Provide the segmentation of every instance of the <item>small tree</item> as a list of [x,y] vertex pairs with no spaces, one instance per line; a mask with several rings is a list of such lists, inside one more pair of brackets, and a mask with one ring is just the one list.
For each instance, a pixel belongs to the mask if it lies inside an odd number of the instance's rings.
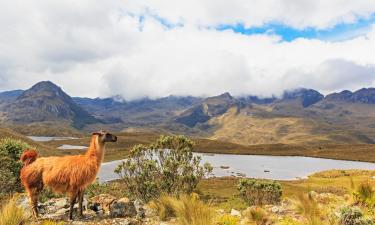
[[269,181],[250,179],[241,179],[238,185],[238,189],[243,199],[251,205],[274,204],[280,202],[281,194],[282,196],[282,191],[280,183],[275,181]]
[[193,143],[190,139],[180,136],[161,136],[158,140],[149,146],[141,145],[137,145],[131,150],[128,158],[124,160],[122,164],[117,167],[115,171],[120,176],[127,187],[129,192],[132,197],[140,199],[146,202],[152,199],[159,197],[162,192],[173,196],[177,196],[183,193],[191,193],[196,187],[200,179],[212,171],[212,167],[208,164],[200,166],[201,157],[192,155]]
[[19,159],[22,153],[25,149],[29,148],[28,144],[19,140],[9,139],[11,138],[6,138],[1,140],[0,141],[0,194],[7,194],[16,191],[22,190],[20,182],[20,171],[22,164]]

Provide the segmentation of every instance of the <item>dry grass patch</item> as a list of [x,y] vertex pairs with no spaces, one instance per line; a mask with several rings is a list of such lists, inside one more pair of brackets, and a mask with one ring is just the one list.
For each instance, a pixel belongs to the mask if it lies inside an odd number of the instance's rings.
[[16,202],[17,200],[16,198],[12,198],[4,205],[2,207],[0,211],[0,225],[20,225],[25,224],[30,217],[31,216],[22,209],[24,208],[19,207]]

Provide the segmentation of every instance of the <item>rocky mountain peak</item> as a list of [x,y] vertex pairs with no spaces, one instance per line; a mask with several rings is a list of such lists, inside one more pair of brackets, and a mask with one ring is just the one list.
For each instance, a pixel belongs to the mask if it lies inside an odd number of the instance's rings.
[[353,92],[346,90],[338,93],[334,93],[330,94],[326,97],[327,100],[334,101],[338,101],[352,103],[374,104],[375,104],[375,88],[363,88]]
[[303,108],[304,107],[308,107],[318,102],[324,98],[324,97],[322,94],[315,90],[311,89],[299,88],[301,89],[297,89],[290,91],[285,91],[282,97],[283,100],[301,100]]
[[49,81],[43,81],[33,85],[30,89],[26,90],[6,107],[5,107],[9,121],[21,123],[52,121],[59,121],[63,120],[67,121],[71,121],[73,126],[77,128],[81,128],[86,124],[97,122],[99,121],[85,110],[76,104],[71,97],[67,94],[57,85]]

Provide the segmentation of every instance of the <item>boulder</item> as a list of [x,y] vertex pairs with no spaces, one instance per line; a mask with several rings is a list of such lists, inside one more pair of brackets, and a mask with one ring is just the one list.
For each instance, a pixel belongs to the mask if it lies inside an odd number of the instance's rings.
[[126,198],[121,198],[117,200],[113,201],[109,208],[109,213],[111,217],[133,217],[137,215],[137,211],[135,206],[134,203],[127,198],[125,197]]
[[98,213],[96,214],[104,214],[108,215],[110,211],[110,205],[117,199],[113,196],[108,194],[101,194],[99,195],[94,197],[90,199],[90,204],[89,208],[94,211]]

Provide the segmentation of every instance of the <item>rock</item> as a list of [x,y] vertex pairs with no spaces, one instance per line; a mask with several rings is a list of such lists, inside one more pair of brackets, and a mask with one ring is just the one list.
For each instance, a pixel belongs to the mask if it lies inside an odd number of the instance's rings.
[[69,210],[69,208],[62,208],[60,209],[55,212],[50,214],[48,214],[44,215],[48,218],[57,218],[62,217],[67,214],[68,214]]
[[271,212],[276,213],[280,212],[281,211],[279,207],[278,206],[274,206],[271,208]]
[[109,213],[111,217],[133,217],[137,215],[137,212],[134,203],[132,202],[127,198],[123,198],[113,201],[109,208]]
[[241,217],[241,215],[240,211],[233,209],[231,209],[230,215],[232,216],[236,216]]
[[110,209],[109,211],[110,205],[117,199],[113,196],[108,194],[101,194],[99,195],[94,197],[90,199],[90,204],[89,208],[99,214],[107,214],[108,216]]
[[58,210],[60,209],[69,207],[69,203],[68,203],[67,199],[63,198],[59,199],[55,199],[54,203],[52,204],[54,207],[54,209]]
[[135,199],[134,204],[135,208],[137,212],[137,218],[145,218],[145,209],[143,208],[143,204],[140,202],[142,201],[136,200]]

